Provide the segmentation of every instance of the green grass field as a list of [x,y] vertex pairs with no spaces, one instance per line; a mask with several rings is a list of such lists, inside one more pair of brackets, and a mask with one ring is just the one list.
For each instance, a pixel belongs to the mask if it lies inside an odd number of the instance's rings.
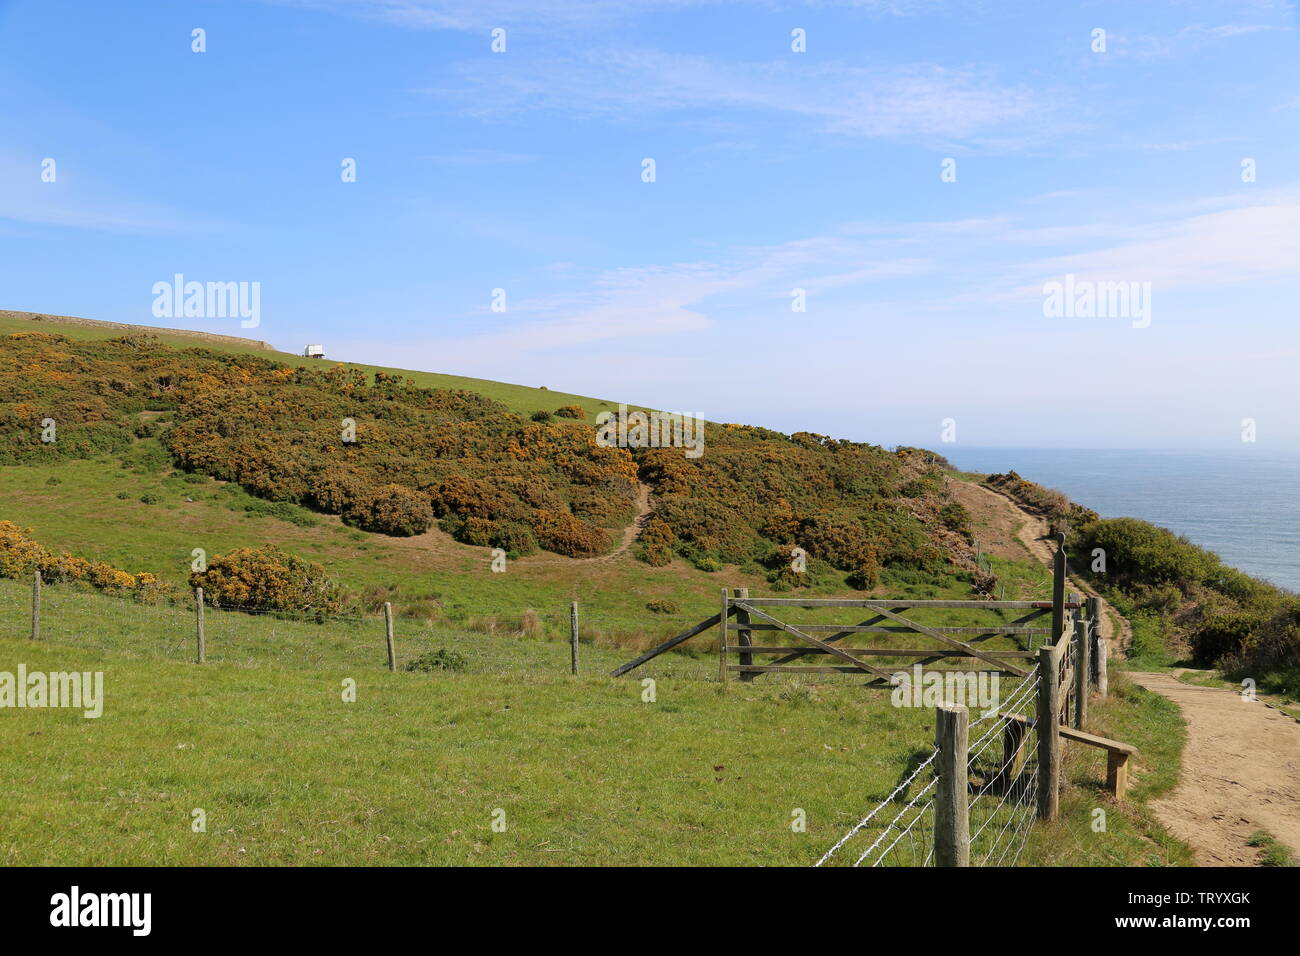
[[[559,642],[492,635],[403,620],[396,629],[399,659],[440,648],[454,649],[469,661],[463,673],[387,673],[378,618],[312,624],[210,610],[206,617],[209,663],[193,664],[193,616],[183,608],[155,607],[55,586],[44,589],[41,641],[29,640],[30,589],[16,582],[0,580],[0,671],[103,670],[106,706],[99,720],[58,709],[0,710],[0,863],[22,864],[810,864],[869,808],[888,794],[934,738],[930,711],[893,708],[881,692],[864,692],[854,681],[717,684],[715,657],[672,654],[625,679],[601,676],[625,654],[583,644],[583,676],[568,676],[568,647]],[[1022,862],[1143,865],[1186,862],[1185,851],[1164,835],[1137,802],[1115,808],[1099,790],[1100,773],[1085,755],[1072,756],[1061,824],[1035,831]],[[1175,779],[1180,742],[1178,714],[1153,695],[1129,688],[1099,707],[1102,725],[1141,747],[1136,772],[1139,798],[1162,791]],[[1096,805],[1110,806],[1108,832],[1095,834],[1087,826]],[[646,676],[655,679],[656,702],[642,701]],[[796,808],[806,813],[806,833],[790,828]],[[195,809],[206,813],[206,833],[190,828]],[[356,681],[356,702],[343,702],[346,679]],[[491,828],[497,810],[505,811],[506,831]]]

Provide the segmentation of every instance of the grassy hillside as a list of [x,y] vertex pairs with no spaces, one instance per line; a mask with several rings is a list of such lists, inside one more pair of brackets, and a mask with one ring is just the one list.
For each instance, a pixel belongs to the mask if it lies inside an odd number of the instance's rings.
[[[993,581],[974,567],[967,513],[947,497],[940,464],[916,449],[887,450],[804,433],[788,436],[758,428],[707,423],[707,454],[693,461],[676,449],[600,448],[589,425],[571,420],[534,421],[481,394],[423,388],[393,373],[367,378],[344,366],[272,361],[251,346],[238,354],[210,347],[178,350],[147,336],[103,338],[103,329],[72,326],[68,336],[30,329],[0,338],[0,516],[30,528],[42,546],[133,572],[150,572],[175,589],[185,589],[195,548],[212,557],[268,541],[323,566],[359,605],[373,607],[385,599],[434,621],[509,627],[530,609],[548,622],[575,598],[611,633],[644,643],[711,613],[720,585],[839,594],[848,589],[913,596],[962,596]],[[339,423],[346,416],[357,422],[355,443],[340,442]],[[509,551],[506,574],[491,572],[493,548]],[[808,553],[806,572],[789,569],[796,545]],[[41,441],[41,421],[57,421],[57,442]],[[644,512],[635,524],[640,483]]]
[[[958,599],[997,585],[1010,600],[1049,596],[1045,568],[1012,550],[973,564],[970,538],[982,525],[947,495],[942,461],[926,454],[709,422],[705,458],[590,448],[587,423],[533,420],[532,412],[580,403],[589,419],[605,404],[576,396],[441,376],[317,364],[238,343],[114,336],[102,327],[49,327],[0,316],[0,517],[20,527],[0,527],[0,670],[103,670],[107,701],[98,721],[60,710],[7,710],[0,725],[0,863],[809,864],[904,777],[934,736],[930,711],[896,708],[849,676],[771,679],[719,686],[715,639],[707,634],[622,680],[602,676],[632,654],[716,612],[720,588]],[[194,549],[218,556],[270,543],[318,565],[348,592],[347,608],[320,621],[207,609],[208,664],[193,665],[194,620],[188,590]],[[1026,859],[1080,864],[1183,864],[1187,855],[1137,805],[1112,808],[1109,832],[1083,838],[1103,774],[1084,753],[1073,759],[1062,825],[1035,831]],[[1130,689],[1098,708],[1103,727],[1140,747],[1137,776],[1154,795],[1176,776],[1180,722],[1154,696]],[[465,532],[472,520],[537,528],[536,512],[559,510],[608,533],[607,551],[582,557],[515,547],[502,574],[491,571],[491,549]],[[370,500],[389,484],[421,497],[439,520],[411,534],[384,534],[358,509],[326,507],[319,491],[342,468]],[[459,670],[386,673],[379,603],[393,602],[400,662],[439,654]],[[326,459],[345,402],[381,441]],[[30,567],[49,567],[39,644],[28,641]],[[567,675],[569,601],[580,603],[583,676]],[[648,522],[633,525],[622,475],[652,489]],[[61,423],[57,447],[36,442],[33,426],[50,413]],[[972,624],[960,610],[931,610],[917,616],[930,624]],[[786,561],[795,542],[809,551],[807,572],[793,577]],[[471,447],[438,453],[445,434],[474,435]],[[602,525],[592,488],[620,503]],[[846,621],[830,609],[799,615],[810,624]],[[207,812],[207,833],[191,831],[193,809]],[[796,808],[807,814],[806,833],[789,826]],[[642,678],[655,679],[656,701],[644,701]],[[357,681],[356,702],[341,699],[346,679]],[[506,832],[491,829],[494,811],[505,811]]]
[[[618,402],[551,390],[546,387],[530,387],[448,374],[389,368],[329,358],[328,365],[339,364],[368,376],[378,372],[401,375],[420,387],[446,389],[464,389],[501,403],[515,413],[527,415],[539,410],[552,410],[568,405],[580,405],[589,411],[591,420],[602,410],[617,408]],[[152,329],[148,333],[154,335],[164,344],[176,348],[200,348],[235,355],[251,355],[275,360],[289,366],[316,369],[322,367],[322,360],[305,358],[296,354],[277,351],[251,340],[242,343],[215,341],[207,335],[180,330]],[[131,330],[112,323],[81,325],[59,320],[63,317],[0,310],[0,336],[16,332],[39,331],[54,333],[82,341],[102,341],[123,335]]]
[[1011,474],[987,476],[987,483],[1048,520],[1054,529],[1065,532],[1071,567],[1090,581],[1129,619],[1133,628],[1133,646],[1127,650],[1136,667],[1161,667],[1180,662],[1217,667],[1234,680],[1253,679],[1261,690],[1280,694],[1287,700],[1300,702],[1300,597],[1227,566],[1217,555],[1166,529],[1134,518],[1100,519],[1096,513],[1075,504],[1063,495]]

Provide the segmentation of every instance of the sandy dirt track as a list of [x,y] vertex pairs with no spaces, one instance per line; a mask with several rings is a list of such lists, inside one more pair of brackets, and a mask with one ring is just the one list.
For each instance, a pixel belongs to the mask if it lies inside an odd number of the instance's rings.
[[1265,829],[1300,857],[1300,723],[1260,702],[1246,702],[1234,690],[1186,685],[1171,674],[1134,672],[1128,676],[1141,685],[1179,704],[1189,732],[1180,781],[1173,793],[1150,804],[1160,820],[1171,832],[1192,846],[1201,865],[1255,866],[1259,852],[1245,843],[1254,831]]

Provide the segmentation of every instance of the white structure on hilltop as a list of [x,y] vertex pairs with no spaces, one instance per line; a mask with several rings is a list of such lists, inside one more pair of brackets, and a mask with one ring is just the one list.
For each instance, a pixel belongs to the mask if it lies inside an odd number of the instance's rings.
[[303,353],[303,357],[312,358],[324,358],[325,354],[323,345],[315,344],[310,344],[305,346]]

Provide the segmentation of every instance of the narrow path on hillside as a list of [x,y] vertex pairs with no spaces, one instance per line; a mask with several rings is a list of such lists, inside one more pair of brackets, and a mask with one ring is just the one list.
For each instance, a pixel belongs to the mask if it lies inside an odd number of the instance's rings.
[[1181,709],[1189,732],[1179,784],[1173,793],[1150,804],[1165,828],[1192,846],[1201,865],[1257,866],[1259,851],[1245,844],[1254,831],[1265,829],[1300,857],[1300,723],[1260,702],[1246,702],[1233,690],[1184,684],[1169,673],[1130,672],[1129,676],[1142,686],[1175,702]]
[[[991,536],[992,553],[1007,557],[1024,557],[1013,550],[1008,554],[1006,547],[1009,538],[1035,559],[1050,568],[1055,548],[1048,538],[1048,524],[1045,519],[1027,512],[1011,499],[997,491],[981,485],[956,479],[949,479],[949,489],[958,502],[985,521],[984,534]],[[1102,634],[1111,649],[1130,647],[1133,632],[1127,619],[1112,608],[1108,607],[1103,616]],[[1068,579],[1071,587],[1085,596],[1099,596],[1088,583],[1073,574]]]
[[620,542],[613,550],[605,554],[586,558],[577,558],[553,556],[541,558],[528,558],[518,559],[520,563],[526,562],[530,566],[553,563],[576,564],[609,561],[626,552],[631,546],[648,520],[653,509],[651,498],[651,486],[638,481],[637,514],[631,523],[622,530]]
[[[1255,830],[1266,830],[1300,856],[1300,723],[1260,702],[1247,702],[1231,690],[1182,684],[1172,673],[1128,672],[1136,683],[1175,702],[1181,709],[1188,735],[1180,780],[1173,794],[1151,802],[1152,811],[1169,831],[1192,847],[1201,865],[1257,866],[1259,851],[1246,843]],[[985,531],[1002,547],[1012,537],[1033,557],[1050,566],[1053,552],[1046,520],[1027,512],[1007,496],[981,485],[954,480],[950,484],[957,500],[985,521]],[[1102,631],[1113,647],[1128,648],[1133,634],[1129,622],[1110,607]],[[1082,594],[1096,594],[1086,582],[1071,576],[1071,585]]]

